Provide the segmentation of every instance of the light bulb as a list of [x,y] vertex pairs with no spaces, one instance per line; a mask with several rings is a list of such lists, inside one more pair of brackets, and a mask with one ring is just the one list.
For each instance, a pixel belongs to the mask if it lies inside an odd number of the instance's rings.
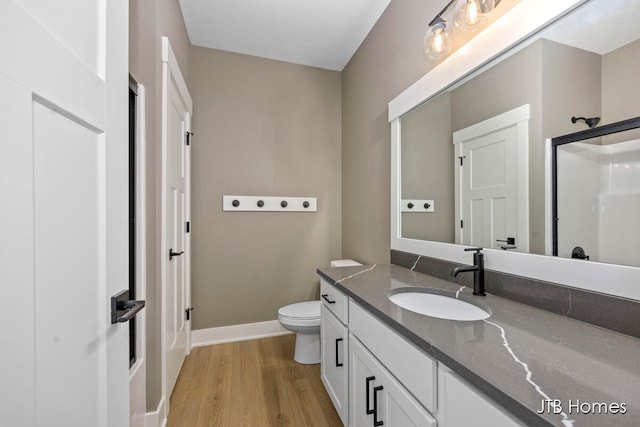
[[447,54],[448,54],[451,48],[451,39],[444,20],[439,20],[426,32],[424,40],[424,50],[427,57],[432,60],[438,60],[442,58]]
[[464,0],[463,4],[458,10],[456,14],[455,23],[456,26],[466,31],[474,31],[480,28],[485,23],[486,19],[483,15],[483,0]]
[[480,18],[479,13],[479,5],[477,0],[469,0],[467,4],[466,13],[466,21],[469,25],[473,25],[477,24]]
[[432,45],[432,51],[437,54],[441,54],[444,50],[445,48],[444,31],[443,29],[437,29],[434,33]]

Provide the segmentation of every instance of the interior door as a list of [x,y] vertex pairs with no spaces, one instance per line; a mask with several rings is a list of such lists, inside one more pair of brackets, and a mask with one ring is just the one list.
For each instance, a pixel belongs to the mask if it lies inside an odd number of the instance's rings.
[[[166,251],[164,255],[165,299],[165,379],[166,383],[165,394],[168,403],[184,359],[189,352],[189,340],[190,324],[186,316],[190,316],[189,305],[189,242],[186,229],[189,209],[189,172],[190,168],[189,153],[191,99],[174,60],[165,61],[164,78],[163,133],[164,155],[164,239]],[[166,57],[173,57],[166,37],[163,41]]]
[[529,252],[529,181],[528,158],[530,106],[526,104],[452,133],[455,146],[455,181],[456,243],[485,248],[497,248],[525,252]]
[[0,313],[0,323],[6,327],[1,341],[3,362],[0,366],[0,420],[6,426],[128,426],[128,325],[111,324],[110,297],[127,286],[127,111],[128,3],[124,0],[73,0],[64,2],[16,1],[0,1],[0,197],[3,207],[0,214],[0,269],[4,306]]
[[459,153],[461,185],[460,189],[461,225],[462,244],[487,248],[499,248],[507,245],[509,238],[513,240],[512,249],[516,249],[519,242],[517,226],[518,219],[516,166],[517,162],[516,144],[517,134],[515,125],[461,143]]

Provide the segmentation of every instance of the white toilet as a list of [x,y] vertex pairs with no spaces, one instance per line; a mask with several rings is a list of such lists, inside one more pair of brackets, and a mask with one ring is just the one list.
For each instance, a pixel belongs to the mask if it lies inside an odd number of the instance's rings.
[[[302,364],[315,364],[320,363],[321,356],[320,343],[320,314],[321,300],[296,303],[281,307],[278,311],[278,320],[284,328],[296,333],[296,341],[294,357],[295,361]],[[335,267],[358,266],[363,265],[355,261],[347,259],[348,260],[341,260],[331,261],[330,266]]]

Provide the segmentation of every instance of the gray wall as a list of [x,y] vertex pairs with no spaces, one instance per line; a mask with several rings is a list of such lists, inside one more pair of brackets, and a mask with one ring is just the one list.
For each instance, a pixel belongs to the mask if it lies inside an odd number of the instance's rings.
[[429,68],[422,55],[422,41],[429,17],[435,15],[443,7],[445,2],[428,2],[421,0],[392,0],[387,8],[343,71],[342,76],[342,181],[342,202],[343,256],[365,263],[376,263],[389,262],[390,236],[390,128],[388,120],[388,102],[423,75]]
[[161,227],[160,208],[161,159],[160,155],[161,139],[162,64],[161,47],[161,36],[168,36],[184,77],[189,86],[189,42],[178,0],[159,1],[149,0],[130,1],[130,39],[129,66],[130,72],[139,83],[144,85],[146,90],[146,141],[147,189],[147,230],[147,303],[145,308],[147,315],[147,411],[156,411],[161,395],[161,313],[160,262],[160,231]]
[[[340,73],[277,61],[192,46],[190,64],[192,96],[194,102],[192,162],[192,283],[193,329],[198,329],[272,320],[277,319],[277,309],[285,304],[318,298],[319,281],[315,269],[341,256],[341,86]],[[275,212],[222,212],[222,196],[227,195],[306,196],[319,198],[317,213]]]
[[401,124],[402,139],[401,143],[402,199],[426,199],[434,201],[434,213],[402,212],[402,237],[451,243],[455,241],[455,207],[453,194],[455,194],[454,181],[454,146],[452,142],[451,117],[451,93],[445,92],[402,117]]
[[[640,39],[611,52],[603,56],[602,63],[602,124],[605,124],[640,116],[640,86],[637,81],[640,74]],[[635,130],[609,136],[603,138],[603,143],[607,144],[640,138],[640,130]]]

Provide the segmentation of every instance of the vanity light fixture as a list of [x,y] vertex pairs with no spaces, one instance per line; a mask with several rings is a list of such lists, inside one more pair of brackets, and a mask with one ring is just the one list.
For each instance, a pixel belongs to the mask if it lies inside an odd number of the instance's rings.
[[452,45],[452,39],[451,30],[443,16],[448,13],[451,9],[455,9],[456,3],[460,3],[454,15],[454,26],[464,31],[475,31],[483,27],[487,20],[485,15],[493,10],[499,4],[501,0],[451,0],[429,23],[429,28],[426,33],[424,39],[424,53],[428,59],[436,61],[442,59],[451,51]]

